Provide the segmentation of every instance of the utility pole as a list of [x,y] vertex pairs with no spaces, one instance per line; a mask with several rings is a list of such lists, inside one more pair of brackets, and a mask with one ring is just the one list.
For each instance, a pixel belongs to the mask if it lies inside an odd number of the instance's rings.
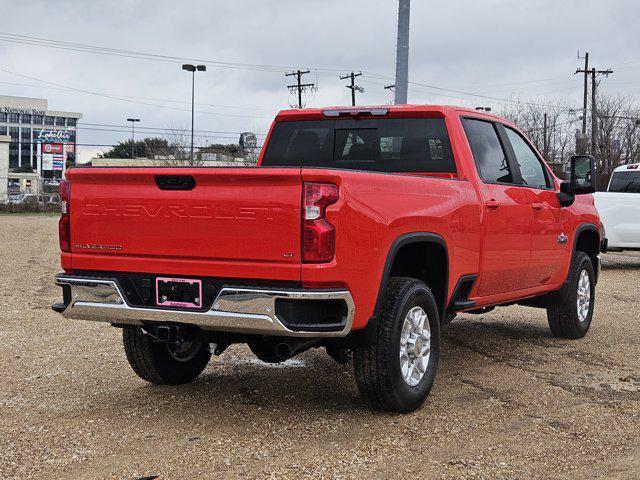
[[410,0],[399,0],[397,35],[396,68],[395,85],[395,104],[407,104],[408,82],[409,43],[410,7]]
[[589,65],[589,53],[586,51],[584,57],[581,57],[578,51],[578,59],[584,58],[585,62],[583,70],[577,69],[575,74],[580,73],[584,73],[583,100],[583,107],[582,130],[582,135],[585,136],[586,134],[587,111],[588,93],[588,87]]
[[546,112],[544,112],[543,119],[543,159],[548,162],[548,154],[547,149],[548,151],[547,127],[547,124],[548,116]]
[[354,106],[356,105],[355,94],[356,91],[360,92],[364,92],[364,90],[361,86],[355,85],[355,78],[362,75],[362,72],[356,73],[352,72],[349,74],[344,76],[340,76],[340,80],[350,79],[350,84],[345,87],[351,90],[351,98],[352,100],[351,105]]
[[298,98],[298,109],[304,108],[302,106],[302,92],[307,88],[311,88],[315,87],[315,83],[310,83],[302,84],[302,76],[311,72],[308,70],[300,71],[302,70],[297,70],[297,71],[285,74],[286,77],[292,76],[296,77],[297,83],[293,85],[288,85],[287,88],[291,91],[297,90]]
[[127,118],[126,120],[132,124],[132,136],[131,155],[131,159],[135,158],[135,124],[136,122],[140,122],[140,118]]
[[[596,76],[603,73],[606,77],[614,71],[610,69],[604,70],[597,70],[593,67],[588,70],[588,54],[585,54],[585,70],[577,69],[575,73],[584,73],[587,80],[589,74],[591,74],[592,93],[591,104],[591,155],[596,156],[597,138],[597,100],[596,102],[597,94],[597,87]],[[586,101],[587,95],[586,86],[586,79],[585,81],[585,108],[583,118],[583,135],[586,135]]]

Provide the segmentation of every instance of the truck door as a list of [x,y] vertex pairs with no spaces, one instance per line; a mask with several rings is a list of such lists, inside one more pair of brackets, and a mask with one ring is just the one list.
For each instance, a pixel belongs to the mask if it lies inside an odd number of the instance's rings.
[[555,187],[546,168],[542,164],[542,160],[521,134],[505,125],[503,128],[512,150],[507,152],[513,156],[519,169],[522,185],[520,189],[525,190],[522,194],[530,206],[532,214],[532,235],[531,258],[527,274],[525,278],[525,287],[536,287],[559,282],[569,259],[571,246],[566,240],[569,232],[564,232],[564,213],[561,208],[555,191]]
[[467,118],[462,121],[482,183],[483,209],[483,240],[480,276],[478,282],[478,295],[485,296],[509,292],[524,288],[531,254],[531,235],[532,217],[531,204],[522,189],[518,187],[520,178],[517,170],[510,162],[506,153],[504,144],[506,140],[495,124],[484,120]]

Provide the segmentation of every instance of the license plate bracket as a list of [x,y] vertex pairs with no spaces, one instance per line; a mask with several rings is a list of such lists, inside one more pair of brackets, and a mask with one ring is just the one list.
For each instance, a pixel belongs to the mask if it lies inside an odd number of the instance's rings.
[[163,277],[156,277],[156,303],[158,306],[196,309],[202,308],[202,281],[198,279]]

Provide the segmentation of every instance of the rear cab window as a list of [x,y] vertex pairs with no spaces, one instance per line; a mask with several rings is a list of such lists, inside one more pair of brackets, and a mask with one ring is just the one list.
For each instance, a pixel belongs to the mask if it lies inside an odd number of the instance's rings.
[[608,190],[610,192],[615,192],[622,193],[620,192],[633,193],[640,193],[640,171],[636,170],[626,170],[614,172],[611,178]]
[[345,169],[384,172],[444,173],[456,174],[456,167],[444,118],[395,118],[373,119],[356,119],[285,121],[276,123],[262,159],[262,166],[279,167],[295,166]]

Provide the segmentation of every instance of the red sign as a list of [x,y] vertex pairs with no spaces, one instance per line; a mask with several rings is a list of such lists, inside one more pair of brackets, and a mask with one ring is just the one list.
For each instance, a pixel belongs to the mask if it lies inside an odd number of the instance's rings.
[[63,153],[63,144],[45,143],[42,146],[42,152],[45,153],[57,153],[59,154]]

